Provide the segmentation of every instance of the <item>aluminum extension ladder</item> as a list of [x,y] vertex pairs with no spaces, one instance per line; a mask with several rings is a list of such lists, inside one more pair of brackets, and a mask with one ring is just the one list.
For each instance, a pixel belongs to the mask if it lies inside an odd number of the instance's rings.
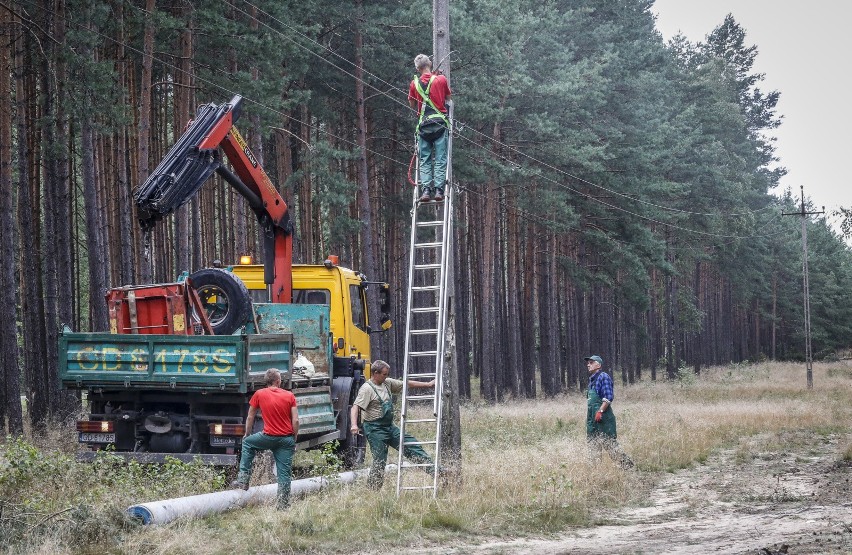
[[[447,324],[447,310],[448,259],[452,245],[452,222],[454,189],[452,185],[452,132],[448,139],[447,175],[444,202],[419,203],[419,187],[414,187],[411,215],[411,231],[403,373],[403,390],[401,407],[400,436],[397,471],[397,497],[405,490],[431,490],[433,498],[437,495],[441,452],[441,424],[445,351],[445,332]],[[432,463],[403,463],[404,447],[419,445],[432,457]],[[409,391],[407,380],[428,381],[435,378],[434,391],[420,390]],[[429,470],[432,475],[430,484],[425,486],[421,470]],[[416,441],[406,441],[406,433],[416,437]],[[452,104],[449,115],[452,119]]]

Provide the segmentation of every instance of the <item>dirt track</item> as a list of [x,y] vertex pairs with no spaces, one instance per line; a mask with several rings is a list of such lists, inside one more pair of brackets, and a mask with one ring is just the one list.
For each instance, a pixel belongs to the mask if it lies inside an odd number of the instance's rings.
[[679,553],[772,554],[785,552],[791,554],[852,553],[852,497],[850,479],[852,464],[839,461],[839,450],[848,438],[835,435],[823,437],[800,432],[745,439],[739,447],[715,453],[704,464],[663,477],[650,488],[647,506],[630,508],[608,515],[596,515],[602,525],[568,531],[554,539],[498,541],[441,549],[440,553],[500,553],[547,555],[559,553]]

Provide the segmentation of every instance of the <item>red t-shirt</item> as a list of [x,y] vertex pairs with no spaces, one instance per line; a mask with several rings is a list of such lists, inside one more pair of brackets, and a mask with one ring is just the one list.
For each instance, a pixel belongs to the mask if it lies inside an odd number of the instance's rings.
[[[428,95],[437,108],[442,112],[447,113],[447,108],[445,104],[446,97],[452,94],[445,76],[441,75],[436,75]],[[408,98],[417,101],[418,114],[422,109],[422,104],[423,100],[421,96],[418,92],[413,81],[410,84]],[[421,86],[425,92],[432,74],[427,72],[420,77]]]
[[292,392],[276,387],[268,387],[255,392],[249,402],[250,406],[261,409],[264,425],[263,432],[268,435],[277,436],[293,435],[291,409],[296,406],[296,399]]

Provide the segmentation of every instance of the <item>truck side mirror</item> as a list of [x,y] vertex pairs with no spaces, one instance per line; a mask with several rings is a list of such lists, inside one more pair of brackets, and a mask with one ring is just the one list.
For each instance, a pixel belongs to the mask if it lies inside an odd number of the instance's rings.
[[388,330],[392,327],[392,323],[390,317],[391,300],[389,284],[383,282],[380,287],[380,327],[383,332]]
[[387,283],[383,283],[380,287],[379,295],[380,301],[380,310],[383,316],[387,316],[390,312],[391,304],[389,286]]

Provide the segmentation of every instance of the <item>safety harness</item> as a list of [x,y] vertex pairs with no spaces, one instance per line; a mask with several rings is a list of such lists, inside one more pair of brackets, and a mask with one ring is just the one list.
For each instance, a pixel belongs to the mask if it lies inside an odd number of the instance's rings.
[[[423,100],[421,107],[419,119],[416,130],[419,135],[421,125],[424,123],[429,123],[433,120],[441,119],[448,130],[452,128],[449,119],[436,106],[429,96],[432,84],[435,79],[436,75],[432,74],[425,90],[423,88],[419,76],[414,76],[414,82],[416,90],[421,96]],[[433,113],[426,114],[427,105],[431,108]]]

